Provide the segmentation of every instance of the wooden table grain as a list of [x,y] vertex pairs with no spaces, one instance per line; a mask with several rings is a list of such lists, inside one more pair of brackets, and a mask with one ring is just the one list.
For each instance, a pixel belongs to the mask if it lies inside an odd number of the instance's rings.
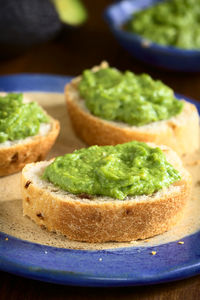
[[[153,68],[142,63],[133,58],[122,48],[117,43],[102,18],[102,11],[113,1],[107,0],[84,0],[89,12],[89,18],[86,24],[80,28],[70,31],[64,33],[53,41],[40,45],[34,47],[17,57],[4,60],[0,57],[0,74],[12,74],[24,72],[33,73],[46,73],[66,75],[77,75],[84,69],[100,63],[103,60],[107,60],[111,65],[123,70],[129,69],[137,73],[147,72],[156,79],[160,79],[170,86],[177,92],[196,99],[200,101],[200,73],[186,73],[170,72]],[[118,299],[122,300],[135,299],[163,300],[184,299],[200,299],[200,276],[197,276],[176,282],[144,287],[116,288],[103,289],[91,288],[82,288],[62,286],[36,281],[1,272],[0,273],[0,300],[10,300],[15,299],[23,300],[28,299],[32,300],[39,299],[43,300],[50,299],[72,299],[76,300],[83,299],[93,299],[97,300],[104,299],[109,300]]]

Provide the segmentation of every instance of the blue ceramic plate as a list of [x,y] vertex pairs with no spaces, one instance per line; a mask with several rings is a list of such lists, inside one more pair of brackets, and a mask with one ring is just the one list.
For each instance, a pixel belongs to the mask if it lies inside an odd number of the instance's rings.
[[[52,247],[29,242],[15,238],[4,233],[0,233],[0,269],[15,274],[34,279],[67,285],[88,286],[99,286],[103,287],[114,286],[127,286],[153,284],[158,283],[176,280],[196,275],[200,273],[200,231],[183,239],[184,243],[182,246],[176,242],[178,241],[153,247],[135,247],[105,250],[96,251],[74,250]],[[0,91],[22,91],[63,92],[64,86],[70,79],[70,77],[45,75],[18,75],[4,76],[0,77]],[[200,111],[200,104],[185,98],[189,101],[195,104]],[[153,256],[150,251],[156,251],[157,254]]]
[[164,0],[124,0],[113,4],[106,9],[104,16],[112,32],[121,45],[131,54],[142,61],[155,66],[177,71],[200,71],[200,51],[196,50],[186,50],[174,47],[169,47],[156,44],[152,42],[150,43],[139,35],[127,32],[122,29],[123,23],[124,25],[134,12],[144,9],[157,3]]

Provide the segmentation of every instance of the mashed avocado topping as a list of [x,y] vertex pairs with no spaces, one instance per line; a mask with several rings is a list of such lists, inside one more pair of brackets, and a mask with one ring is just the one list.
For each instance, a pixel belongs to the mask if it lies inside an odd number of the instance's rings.
[[81,97],[85,99],[86,106],[92,114],[106,120],[117,121],[121,121],[130,125],[139,126],[161,120],[165,120],[180,113],[183,107],[183,102],[178,101],[174,96],[172,89],[171,89],[160,81],[154,80],[147,74],[137,75],[129,71],[123,73],[113,68],[108,67],[95,72],[86,69],[78,86]]
[[0,143],[4,142],[8,140],[12,141],[15,140],[23,139],[27,137],[36,135],[39,131],[41,123],[47,123],[49,120],[47,116],[39,106],[36,102],[23,103],[23,94],[18,94],[11,93],[4,96],[0,96]]
[[173,46],[185,49],[200,49],[200,0],[173,0],[169,1],[164,1],[148,8],[144,10],[134,13],[133,17],[129,20],[125,27],[125,29],[129,31],[140,35],[150,40],[159,44],[164,45]]
[[43,175],[43,179],[47,180],[64,190],[74,194],[80,194],[85,193],[91,195],[103,195],[122,200],[127,196],[144,195],[148,195],[170,185],[181,178],[179,173],[173,166],[168,163],[164,154],[159,147],[153,148],[144,143],[135,141],[115,146],[93,146],[88,148],[75,151],[73,153],[58,157],[46,168]]

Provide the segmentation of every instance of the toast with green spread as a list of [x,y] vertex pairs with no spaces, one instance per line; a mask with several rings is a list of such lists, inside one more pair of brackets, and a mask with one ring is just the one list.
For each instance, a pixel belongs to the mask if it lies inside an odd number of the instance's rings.
[[[199,148],[199,117],[196,107],[192,104],[184,100],[180,101],[176,100],[172,90],[159,81],[154,81],[147,75],[136,76],[137,82],[130,72],[126,72],[126,85],[123,86],[123,82],[118,84],[118,74],[115,75],[115,69],[110,70],[114,84],[109,85],[107,80],[103,83],[102,74],[99,75],[98,93],[95,94],[95,87],[89,94],[89,87],[95,86],[95,82],[90,73],[85,74],[88,83],[85,87],[81,84],[83,75],[76,78],[66,85],[65,92],[67,107],[71,122],[76,134],[89,145],[114,145],[127,142],[134,140],[145,142],[151,142],[160,145],[167,145],[181,155],[185,153],[191,153]],[[101,65],[92,69],[93,74],[108,67],[108,64],[104,61]],[[146,94],[150,97],[152,102],[142,101]],[[133,92],[134,102],[128,102],[131,94]],[[120,93],[120,101],[114,101],[118,98],[118,93]],[[107,88],[106,93],[102,90],[102,86]],[[83,94],[87,96],[87,100],[83,98]],[[132,90],[129,91],[131,84],[133,85]],[[136,85],[136,93],[133,91]],[[163,96],[163,90],[167,97]],[[115,88],[116,94],[112,93]],[[112,94],[117,97],[111,98]],[[128,89],[127,97],[125,99],[126,93]],[[158,94],[158,97],[153,97]]]
[[[87,156],[83,156],[85,149],[67,155],[63,161],[58,158],[53,161],[45,161],[26,165],[22,172],[22,183],[23,215],[29,217],[36,223],[49,231],[58,233],[64,235],[73,240],[97,243],[95,242],[120,241],[129,241],[148,238],[166,231],[176,224],[183,214],[185,205],[191,190],[191,176],[184,168],[180,159],[174,151],[164,145],[156,151],[161,151],[165,156],[166,162],[171,165],[170,170],[174,168],[176,169],[175,173],[181,175],[176,180],[166,186],[148,194],[143,194],[139,193],[141,185],[145,178],[151,184],[153,177],[150,181],[146,176],[146,171],[141,166],[142,160],[140,154],[145,151],[139,148],[139,155],[136,159],[133,152],[134,166],[128,164],[133,160],[129,158],[131,154],[130,151],[127,156],[129,160],[124,167],[126,171],[128,165],[131,173],[137,165],[136,175],[126,177],[120,166],[118,173],[116,171],[120,164],[120,157],[118,157],[118,150],[114,153],[105,152],[103,147],[101,164],[96,163],[92,165],[93,170],[90,177],[82,177],[85,182],[87,193],[81,193],[79,189],[82,183],[80,181],[82,169],[78,173],[75,162],[79,165],[81,157],[87,166],[89,164],[88,160],[90,156],[90,151]],[[91,178],[96,176],[102,182],[103,192],[98,188],[98,195],[88,193],[88,189],[92,183]],[[129,191],[130,185],[126,182],[137,182],[133,186],[135,193],[134,195],[120,194],[118,188],[120,183],[122,186],[121,192],[127,191],[124,187],[125,184]],[[48,181],[45,172],[52,165],[52,177],[59,179],[56,184]],[[155,177],[157,173],[156,167],[159,163],[157,153],[152,153],[153,157],[155,169],[154,173]],[[66,189],[59,187],[59,183],[62,187],[63,177],[65,184],[67,181],[72,184]],[[114,192],[118,192],[119,197],[117,199],[108,189],[109,185]],[[73,180],[77,175],[79,179],[77,183]],[[89,150],[92,151],[98,146],[94,146]],[[76,193],[71,192],[76,186]],[[160,164],[163,171],[163,160]],[[149,173],[152,174],[152,170],[149,166]],[[149,145],[155,149],[154,144]],[[62,172],[63,165],[66,170]],[[173,174],[168,168],[168,173]],[[76,159],[78,154],[79,160]],[[72,162],[68,161],[69,157]],[[86,173],[90,172],[86,169]],[[140,178],[138,182],[138,175]]]
[[59,133],[60,129],[59,122],[51,117],[35,102],[23,101],[23,94],[7,94],[0,97],[0,177],[18,172],[28,163],[43,160],[53,145]]

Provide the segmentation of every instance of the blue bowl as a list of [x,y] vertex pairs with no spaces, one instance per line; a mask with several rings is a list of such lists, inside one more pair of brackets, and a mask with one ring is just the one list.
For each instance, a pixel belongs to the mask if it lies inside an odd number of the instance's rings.
[[125,24],[136,11],[142,10],[157,3],[162,0],[125,0],[118,2],[111,5],[104,11],[104,17],[114,35],[121,45],[131,54],[135,57],[142,61],[151,65],[171,70],[189,72],[200,71],[200,50],[187,50],[174,47],[170,46],[163,46],[149,41],[139,35],[128,32],[123,29],[123,24]]

